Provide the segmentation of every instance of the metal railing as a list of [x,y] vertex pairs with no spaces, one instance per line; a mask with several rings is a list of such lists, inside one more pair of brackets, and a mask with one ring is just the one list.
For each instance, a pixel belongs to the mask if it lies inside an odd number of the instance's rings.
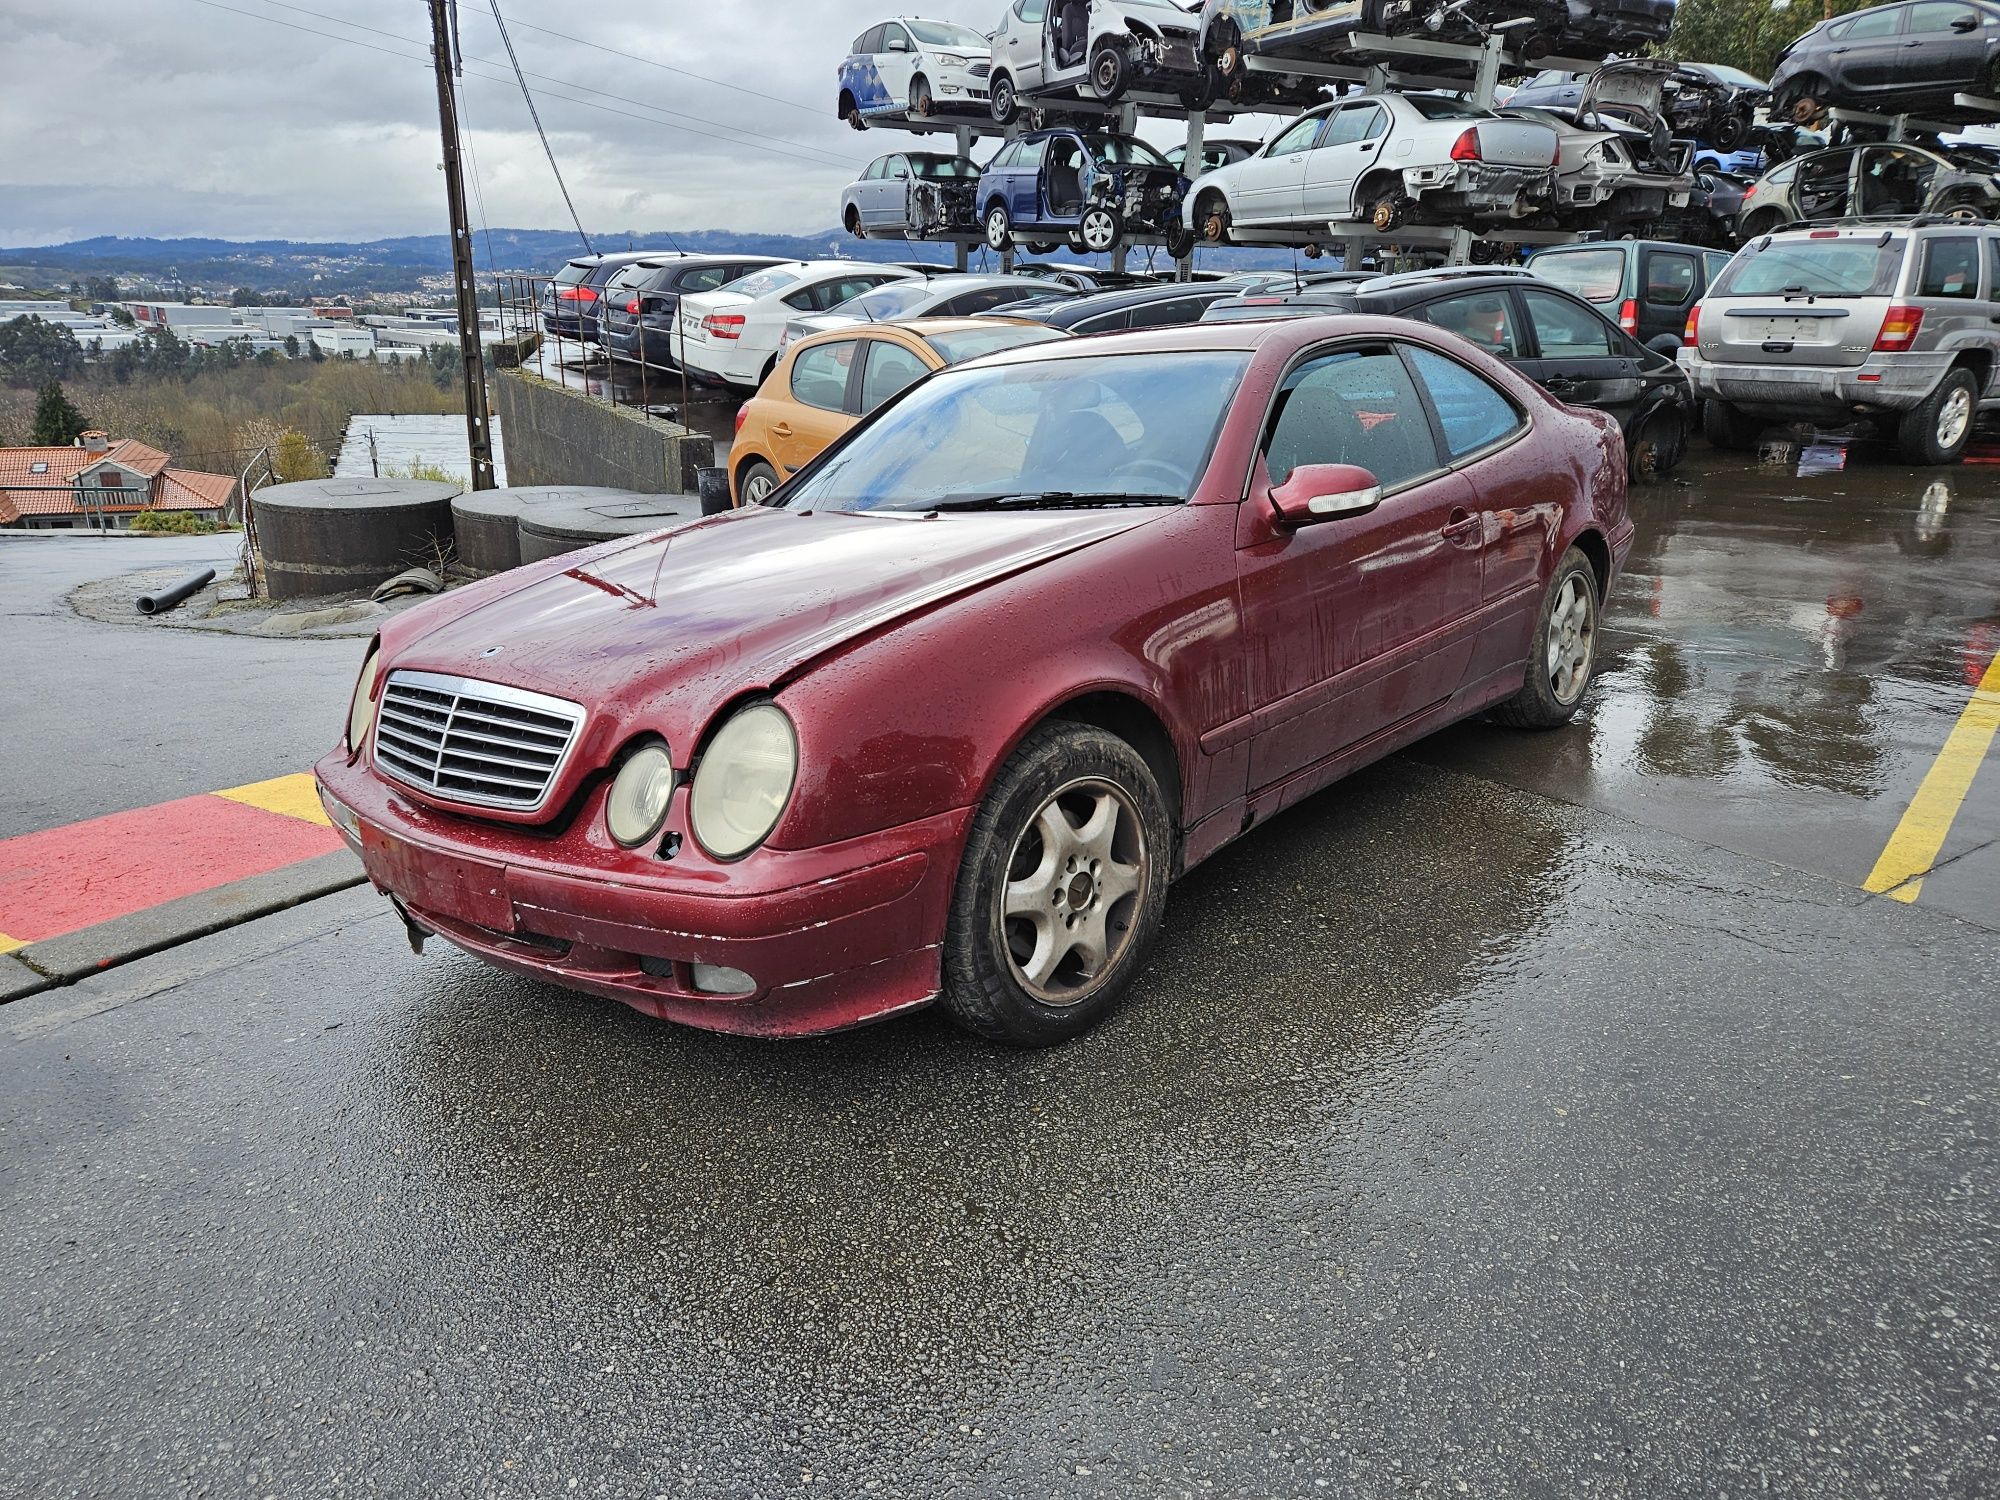
[[[606,292],[597,288],[559,287],[552,278],[505,274],[495,279],[502,339],[525,351],[529,338],[537,340],[532,358],[523,351],[520,366],[589,396],[632,410],[648,420],[682,419],[694,403],[712,394],[696,386],[678,360],[667,357],[663,363],[661,346],[672,349],[678,330],[678,309],[668,330],[646,329],[644,313],[632,314],[638,336],[633,354],[614,352],[605,337]],[[622,288],[612,295],[633,297]]]

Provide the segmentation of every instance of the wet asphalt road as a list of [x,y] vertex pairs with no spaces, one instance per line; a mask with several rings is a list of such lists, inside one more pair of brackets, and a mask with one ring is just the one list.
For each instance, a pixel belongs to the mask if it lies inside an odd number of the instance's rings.
[[[1583,719],[1549,737],[1464,726],[1257,830],[1175,889],[1166,945],[1121,1015],[1069,1048],[1027,1056],[972,1043],[929,1014],[821,1042],[770,1046],[708,1037],[497,974],[436,945],[420,961],[375,897],[338,895],[0,1011],[0,1494],[1012,1495],[1990,1495],[2000,1490],[2000,1208],[1995,1208],[2000,782],[1985,768],[1915,906],[1857,889],[2000,638],[2000,470],[1921,475],[1860,458],[1839,474],[1746,473],[1699,450],[1685,480],[1643,493],[1639,548],[1607,625],[1608,662]],[[128,654],[186,648],[135,626]],[[153,799],[142,782],[105,776],[124,805]]]

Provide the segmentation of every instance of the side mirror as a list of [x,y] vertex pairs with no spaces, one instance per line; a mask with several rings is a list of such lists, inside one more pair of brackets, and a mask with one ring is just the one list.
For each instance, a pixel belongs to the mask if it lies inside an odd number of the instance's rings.
[[1281,526],[1296,527],[1365,513],[1377,507],[1382,499],[1379,482],[1372,472],[1359,466],[1346,464],[1311,464],[1298,466],[1284,483],[1269,491],[1269,498]]
[[890,52],[908,52],[910,48],[908,41],[900,37],[889,39],[887,47]]
[[1951,30],[1956,33],[1967,33],[1978,29],[1979,23],[1972,15],[1961,15],[1953,20],[1951,24]]

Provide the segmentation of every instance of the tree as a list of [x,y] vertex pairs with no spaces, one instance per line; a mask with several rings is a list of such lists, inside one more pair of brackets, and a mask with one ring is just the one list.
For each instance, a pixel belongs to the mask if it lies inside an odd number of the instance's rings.
[[1764,78],[1770,75],[1780,51],[1821,20],[1866,8],[1871,0],[1823,0],[1816,5],[1807,0],[1683,0],[1677,9],[1666,53],[1679,59],[1722,60]]
[[272,456],[272,463],[279,479],[284,482],[327,477],[329,469],[325,455],[305,434],[293,429],[286,429],[279,438]]
[[108,276],[97,276],[84,279],[84,297],[97,302],[112,302],[118,300],[119,290],[115,278]]
[[263,297],[254,290],[246,287],[237,287],[232,290],[230,297],[230,305],[238,307],[255,307],[263,305]]
[[136,328],[136,321],[133,315],[126,309],[120,306],[111,306],[108,315],[113,323],[124,328]]
[[33,316],[23,315],[0,325],[0,379],[12,384],[38,387],[69,377],[83,358],[80,346],[68,328]]
[[301,352],[299,340],[295,334],[287,334],[283,342],[284,351],[289,358],[296,359],[300,357]]
[[89,425],[88,419],[71,403],[59,382],[49,381],[38,392],[31,442],[39,446],[64,446],[72,444]]
[[314,362],[323,361],[326,357],[324,350],[315,340],[310,340],[306,345],[310,358]]

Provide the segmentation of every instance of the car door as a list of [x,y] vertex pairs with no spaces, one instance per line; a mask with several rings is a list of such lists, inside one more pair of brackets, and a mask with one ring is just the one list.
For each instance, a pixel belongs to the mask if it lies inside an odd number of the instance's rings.
[[1851,201],[1855,212],[1866,215],[1899,215],[1919,213],[1927,203],[1941,163],[1933,154],[1907,145],[1882,144],[1862,147],[1856,152],[1855,191]]
[[[1637,337],[1650,348],[1658,340],[1670,340],[1677,349],[1689,314],[1698,296],[1702,280],[1696,253],[1643,245],[1639,247],[1640,258]],[[1672,354],[1673,350],[1661,345],[1661,352]]]
[[[1285,377],[1275,398],[1239,531],[1238,564],[1253,703],[1251,785],[1262,789],[1295,777],[1449,697],[1462,680],[1470,655],[1468,630],[1480,606],[1482,582],[1474,488],[1448,468],[1399,340],[1371,339],[1318,348],[1301,358]],[[1272,534],[1268,491],[1305,464],[1358,464],[1376,475],[1382,499],[1369,511]]]
[[1017,226],[1042,223],[1041,184],[1043,162],[1050,143],[1049,137],[1023,138],[1019,143],[1007,181],[1007,202],[1010,217]]
[[860,340],[845,340],[811,346],[799,351],[791,361],[788,378],[789,408],[778,413],[768,429],[773,459],[787,476],[811,460],[853,424],[851,397],[861,346]]
[[1926,0],[1908,7],[1900,54],[1899,83],[1918,86],[1928,93],[1951,89],[1982,88],[1986,81],[1989,39],[1993,30],[1983,14],[1969,6],[1944,0]]
[[1040,87],[1043,81],[1042,51],[1044,26],[1048,16],[1050,0],[1017,0],[1003,24],[1002,34],[995,42],[1001,61],[1014,80],[1017,93],[1025,93]]
[[1246,223],[1261,223],[1295,219],[1300,216],[1309,152],[1329,118],[1324,113],[1301,117],[1283,130],[1261,153],[1234,168],[1234,182],[1228,194],[1234,220]]
[[882,49],[875,59],[882,86],[891,102],[899,108],[907,104],[910,84],[914,75],[916,64],[915,44],[907,29],[899,23],[889,21],[883,28]]
[[1624,425],[1635,412],[1644,389],[1640,374],[1640,350],[1627,336],[1587,305],[1550,291],[1521,289],[1519,293],[1533,346],[1532,357],[1516,366],[1565,403],[1604,410]]
[[1837,85],[1865,99],[1901,85],[1905,66],[1903,26],[1909,6],[1882,6],[1860,11],[1835,42],[1830,58]]
[[1373,165],[1388,128],[1388,113],[1372,99],[1344,105],[1333,115],[1307,156],[1301,194],[1300,217],[1316,220],[1348,219],[1355,212],[1354,191],[1357,180]]
[[912,178],[912,170],[906,155],[894,154],[886,159],[883,176],[876,186],[876,208],[873,223],[879,226],[901,226],[909,222],[909,197]]
[[1856,148],[1838,148],[1813,154],[1800,162],[1792,193],[1797,219],[1808,220],[1837,217],[1844,213],[1852,195]]
[[930,373],[930,366],[916,354],[891,338],[875,337],[863,340],[864,365],[858,377],[855,411],[858,416],[865,416],[894,396]]

